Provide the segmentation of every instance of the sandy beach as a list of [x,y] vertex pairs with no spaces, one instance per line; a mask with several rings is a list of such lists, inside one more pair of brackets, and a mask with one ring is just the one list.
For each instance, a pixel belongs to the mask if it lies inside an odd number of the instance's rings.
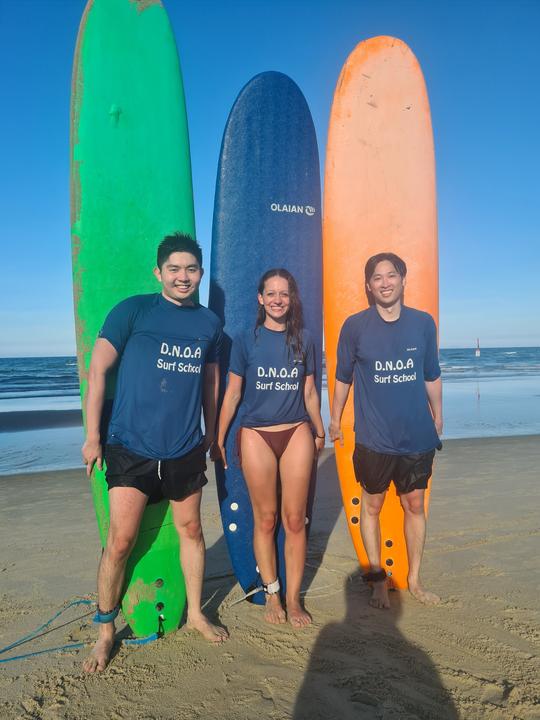
[[[205,490],[203,518],[208,551],[205,597],[208,612],[227,626],[232,639],[219,648],[182,629],[155,643],[139,647],[120,646],[105,674],[85,677],[80,668],[87,649],[38,656],[0,665],[0,717],[31,719],[188,719],[241,720],[258,716],[271,719],[448,718],[503,720],[540,718],[538,561],[540,440],[524,437],[447,441],[437,460],[423,573],[425,584],[443,597],[441,606],[425,609],[405,593],[391,593],[392,609],[384,613],[367,607],[368,589],[362,585],[342,511],[332,451],[322,454],[305,585],[307,606],[314,616],[314,625],[303,631],[263,624],[260,608],[245,603],[231,605],[242,594],[232,575],[220,523],[213,473]],[[89,487],[83,470],[1,477],[0,646],[5,646],[33,630],[73,598],[94,597],[96,568],[100,551]],[[57,623],[61,628],[0,657],[4,658],[74,642],[91,642],[95,634],[85,606],[71,609]]]

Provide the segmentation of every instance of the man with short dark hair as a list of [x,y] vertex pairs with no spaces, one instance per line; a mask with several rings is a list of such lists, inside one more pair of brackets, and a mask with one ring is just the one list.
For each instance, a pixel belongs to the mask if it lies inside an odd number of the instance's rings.
[[[119,303],[108,315],[96,341],[90,363],[86,404],[86,438],[82,452],[89,476],[95,463],[101,470],[103,457],[106,461],[110,509],[110,526],[98,573],[98,641],[83,667],[88,672],[102,671],[107,665],[114,641],[114,624],[123,585],[126,563],[137,537],[142,516],[149,498],[166,498],[170,501],[174,522],[180,538],[181,563],[185,578],[188,607],[187,622],[210,641],[221,642],[228,637],[225,629],[210,623],[201,610],[201,596],[204,571],[205,548],[200,519],[201,488],[206,484],[206,452],[213,440],[216,420],[219,373],[218,363],[222,333],[220,320],[212,312],[195,301],[203,273],[201,248],[190,236],[177,233],[164,239],[158,249],[155,275],[162,288],[161,293],[133,296]],[[106,373],[118,362],[119,366],[112,414],[106,439],[100,437],[100,420],[104,402]],[[206,433],[202,435],[200,422],[202,404]]]
[[439,436],[442,432],[442,392],[435,323],[429,314],[404,306],[402,301],[407,269],[404,261],[392,253],[381,253],[370,258],[365,266],[365,278],[370,307],[348,318],[342,328],[338,345],[336,379],[329,433],[331,440],[343,442],[341,419],[351,385],[354,380],[355,447],[353,461],[356,478],[363,488],[360,518],[362,539],[371,567],[366,577],[372,584],[371,606],[388,609],[389,603],[386,575],[380,564],[380,514],[390,482],[394,482],[404,513],[404,531],[409,561],[408,585],[410,593],[420,602],[431,604],[439,602],[438,596],[424,589],[419,576],[426,531],[424,496],[431,474],[435,450],[441,447]]

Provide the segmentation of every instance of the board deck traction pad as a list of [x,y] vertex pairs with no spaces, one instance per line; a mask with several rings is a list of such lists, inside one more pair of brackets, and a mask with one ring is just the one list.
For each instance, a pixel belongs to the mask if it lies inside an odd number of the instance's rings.
[[[429,103],[421,69],[409,46],[396,38],[381,36],[361,42],[351,53],[342,70],[336,87],[330,119],[326,159],[323,237],[325,334],[329,397],[331,404],[335,380],[336,354],[339,332],[346,318],[368,307],[364,287],[364,267],[368,257],[383,251],[394,252],[405,260],[408,270],[404,304],[430,313],[438,323],[438,271],[434,152]],[[345,447],[335,444],[336,459],[344,507],[351,536],[362,568],[367,572],[369,564],[361,539],[359,525],[361,493],[354,476],[352,457],[354,447],[353,388],[341,420]],[[408,563],[403,528],[403,513],[392,483],[381,513],[381,562],[394,587],[407,588]],[[426,511],[429,500],[429,489],[425,497]]]
[[[162,4],[154,0],[89,0],[81,20],[74,59],[71,105],[71,226],[74,296],[78,363],[83,405],[86,394],[91,353],[97,334],[110,308],[128,296],[161,291],[152,274],[158,244],[165,235],[178,231],[195,235],[190,160],[184,93],[176,45],[168,18]],[[128,561],[121,612],[136,636],[143,637],[156,632],[168,632],[177,629],[185,606],[185,585],[179,562],[179,543],[167,501],[146,507],[136,545]],[[105,544],[109,523],[108,495],[104,472],[93,471],[91,484],[101,543]],[[114,379],[108,378],[106,398],[112,399]]]
[[[311,332],[316,347],[316,382],[320,396],[322,360],[322,255],[320,182],[318,150],[312,118],[305,99],[298,87],[289,77],[277,72],[265,72],[255,77],[242,89],[231,110],[224,133],[218,169],[214,210],[210,297],[210,306],[224,322],[226,351],[222,369],[221,388],[225,387],[231,339],[238,333],[254,327],[257,309],[257,286],[260,276],[270,268],[286,267],[297,280],[304,313],[304,324]],[[241,423],[238,412],[225,439],[229,468],[225,472],[221,463],[216,463],[216,475],[222,522],[232,564],[237,578],[245,593],[262,585],[252,547],[253,516],[248,492],[238,459],[236,436]],[[278,576],[284,593],[285,587],[283,526],[278,520],[277,545]],[[316,476],[314,464],[307,510],[307,528],[309,532]],[[248,599],[258,604],[264,603],[264,593],[258,592]]]

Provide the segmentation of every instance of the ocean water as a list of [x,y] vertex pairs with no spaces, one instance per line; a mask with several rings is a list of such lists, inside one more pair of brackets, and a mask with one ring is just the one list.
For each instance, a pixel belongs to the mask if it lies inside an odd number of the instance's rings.
[[77,363],[75,357],[45,357],[43,358],[0,358],[0,412],[16,411],[23,410],[31,411],[43,409],[48,410],[80,408]]
[[540,434],[540,348],[495,348],[481,350],[480,358],[476,358],[471,350],[456,349],[442,350],[440,356],[443,384],[444,438],[491,437],[536,434]]
[[[76,361],[74,357],[48,358],[0,358],[0,475],[82,466],[80,450],[83,440]],[[480,357],[475,357],[474,349],[441,349],[440,359],[443,376],[444,418],[443,439],[540,434],[540,348],[508,348],[482,349]],[[322,407],[323,419],[328,425],[329,409],[326,380],[323,376]]]
[[0,475],[70,468],[82,465],[80,449],[83,441],[83,434],[76,357],[53,357],[49,358],[0,358]]

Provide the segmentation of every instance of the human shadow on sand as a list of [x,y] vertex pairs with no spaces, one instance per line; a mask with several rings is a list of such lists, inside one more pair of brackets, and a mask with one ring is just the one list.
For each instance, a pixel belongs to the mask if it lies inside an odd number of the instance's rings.
[[[346,616],[343,621],[329,624],[320,632],[313,650],[304,680],[296,700],[293,715],[293,720],[412,720],[416,718],[424,720],[458,720],[459,716],[449,693],[444,687],[432,661],[425,652],[405,638],[397,625],[402,612],[402,595],[398,592],[391,593],[391,610],[381,611],[368,606],[369,590],[361,580],[361,570],[357,570],[345,580]],[[419,608],[422,613],[430,610]]]
[[212,620],[219,623],[220,609],[225,599],[237,583],[230,561],[225,537],[221,535],[218,540],[207,549],[206,558],[206,569],[204,581],[202,603],[204,613]]
[[303,592],[308,593],[314,579],[321,565],[327,548],[328,542],[342,510],[342,503],[335,462],[335,457],[333,451],[325,450],[319,459],[310,531],[308,539],[306,564],[302,586]]

